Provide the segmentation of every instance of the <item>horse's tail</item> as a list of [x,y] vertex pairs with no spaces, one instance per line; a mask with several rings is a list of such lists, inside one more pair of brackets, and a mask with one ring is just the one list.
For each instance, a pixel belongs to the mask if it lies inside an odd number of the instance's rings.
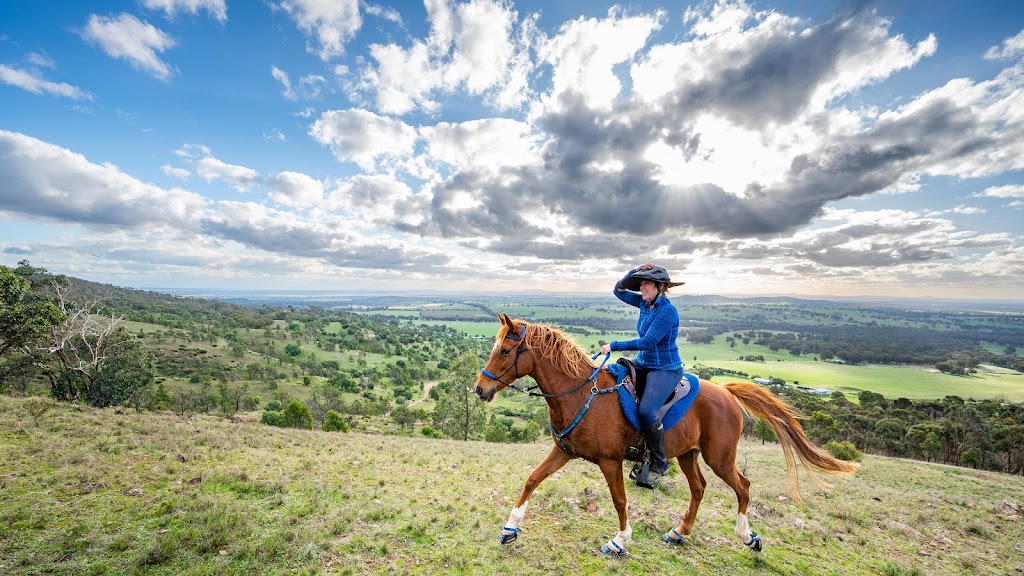
[[830,485],[820,480],[814,471],[842,477],[851,475],[860,466],[855,463],[838,460],[810,441],[805,435],[791,407],[768,391],[757,385],[743,382],[732,382],[724,387],[736,398],[743,410],[752,416],[764,420],[774,432],[784,452],[787,470],[787,482],[795,501],[800,502],[800,494],[798,464],[802,465],[816,485],[829,490]]

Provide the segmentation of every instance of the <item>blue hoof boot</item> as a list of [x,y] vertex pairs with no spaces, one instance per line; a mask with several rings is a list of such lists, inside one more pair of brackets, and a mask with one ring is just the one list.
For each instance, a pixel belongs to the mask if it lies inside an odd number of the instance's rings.
[[504,527],[500,535],[499,540],[500,544],[508,544],[516,540],[521,529],[516,528]]
[[680,545],[687,542],[687,537],[681,534],[674,528],[663,535],[663,541],[669,544],[676,545]]
[[602,553],[608,556],[613,556],[617,557],[626,555],[626,550],[617,544],[613,541],[609,541],[609,543],[604,545],[601,549]]
[[756,533],[752,532],[751,535],[751,540],[744,544],[755,552],[762,552],[762,541],[760,537]]

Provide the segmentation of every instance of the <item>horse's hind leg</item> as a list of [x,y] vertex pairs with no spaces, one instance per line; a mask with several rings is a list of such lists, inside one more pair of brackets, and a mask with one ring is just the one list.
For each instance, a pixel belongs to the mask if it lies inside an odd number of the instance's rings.
[[733,489],[737,497],[738,505],[738,512],[735,533],[742,538],[743,543],[756,552],[760,552],[762,548],[762,542],[760,537],[750,529],[746,512],[749,504],[749,489],[750,483],[748,479],[740,473],[735,464],[735,449],[732,450],[724,450],[719,453],[713,454],[704,453],[705,460],[715,473]]
[[572,459],[569,455],[558,447],[554,446],[547,456],[535,470],[531,473],[522,489],[515,508],[511,512],[508,520],[501,532],[500,543],[505,544],[515,541],[519,532],[519,525],[525,516],[528,501],[534,491],[541,482]]
[[691,496],[686,514],[678,527],[663,535],[663,541],[672,544],[683,544],[691,534],[697,512],[701,503],[707,483],[701,471],[697,457],[699,450],[693,449],[679,456],[677,460],[687,480]]

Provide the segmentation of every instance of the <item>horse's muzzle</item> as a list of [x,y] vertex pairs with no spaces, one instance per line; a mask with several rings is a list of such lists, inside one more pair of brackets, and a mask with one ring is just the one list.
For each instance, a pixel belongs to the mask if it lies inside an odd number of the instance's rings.
[[475,391],[479,398],[484,401],[488,402],[492,401],[496,393],[496,389],[492,387],[488,390],[486,390],[481,386],[477,384]]

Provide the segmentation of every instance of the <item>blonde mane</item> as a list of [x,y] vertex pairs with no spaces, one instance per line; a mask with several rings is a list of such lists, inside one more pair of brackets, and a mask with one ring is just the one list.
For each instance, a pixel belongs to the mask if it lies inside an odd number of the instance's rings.
[[560,330],[547,325],[533,324],[528,324],[525,338],[527,346],[544,359],[550,361],[559,370],[568,375],[581,378],[586,378],[590,376],[595,365],[588,354],[567,335]]

